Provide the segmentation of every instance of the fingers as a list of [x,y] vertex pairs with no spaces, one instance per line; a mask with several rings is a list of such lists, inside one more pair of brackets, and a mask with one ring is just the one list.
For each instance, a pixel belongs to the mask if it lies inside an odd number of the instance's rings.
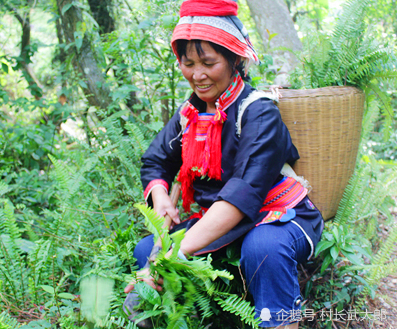
[[167,209],[167,213],[171,218],[174,224],[180,224],[179,211],[177,208],[172,207]]
[[135,285],[137,281],[142,281],[146,283],[153,288],[158,291],[162,291],[164,289],[159,285],[163,284],[163,279],[161,278],[157,278],[159,279],[155,281],[155,280],[150,274],[150,273],[149,269],[145,269],[138,272],[137,273],[137,279],[132,280],[125,288],[124,291],[125,293],[129,293],[133,290]]
[[[158,285],[155,283],[153,278],[150,278],[146,279],[141,280],[146,283],[154,289],[158,291],[162,291],[164,289],[159,285]],[[158,283],[160,283],[159,280]]]
[[180,224],[179,211],[177,208],[173,207],[173,205],[168,205],[162,209],[155,209],[155,210],[160,216],[165,217],[167,214],[171,219],[173,224]]
[[130,284],[126,286],[124,290],[125,293],[129,293],[133,290],[134,286],[134,284]]

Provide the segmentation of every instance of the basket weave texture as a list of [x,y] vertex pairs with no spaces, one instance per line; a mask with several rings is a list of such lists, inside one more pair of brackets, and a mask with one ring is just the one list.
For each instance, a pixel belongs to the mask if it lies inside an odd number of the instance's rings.
[[361,90],[353,87],[327,87],[318,89],[304,90],[281,90],[282,98],[278,104],[282,118],[289,130],[294,144],[298,149],[300,157],[294,168],[298,175],[303,176],[308,180],[312,188],[309,197],[321,212],[325,219],[330,219],[335,215],[344,190],[354,170],[360,138],[365,96]]

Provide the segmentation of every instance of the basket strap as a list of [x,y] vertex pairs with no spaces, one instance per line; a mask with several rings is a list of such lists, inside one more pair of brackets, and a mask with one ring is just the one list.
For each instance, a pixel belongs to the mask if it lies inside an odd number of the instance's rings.
[[282,168],[280,174],[284,176],[293,178],[298,182],[310,192],[312,188],[311,187],[309,182],[302,176],[298,176],[293,169],[288,163],[285,163]]
[[238,115],[236,125],[237,130],[236,132],[238,136],[239,138],[241,133],[241,128],[242,118],[248,106],[257,100],[261,99],[262,98],[267,98],[273,101],[279,102],[279,96],[278,92],[273,89],[272,90],[271,92],[267,92],[256,90],[255,90],[248,95],[241,103],[238,110]]

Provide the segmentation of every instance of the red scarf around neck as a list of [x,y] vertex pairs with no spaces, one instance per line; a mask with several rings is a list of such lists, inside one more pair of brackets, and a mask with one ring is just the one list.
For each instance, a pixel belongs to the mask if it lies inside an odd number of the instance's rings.
[[184,133],[182,141],[182,166],[177,180],[182,183],[182,191],[183,207],[186,212],[190,212],[190,205],[194,202],[193,195],[194,197],[193,181],[198,177],[207,177],[211,179],[220,180],[222,171],[221,166],[222,153],[221,136],[223,125],[227,118],[226,110],[238,97],[244,88],[244,82],[237,71],[232,83],[225,92],[221,95],[216,104],[216,111],[211,120],[207,130],[205,138],[198,138],[197,132],[197,128],[199,120],[199,112],[190,102],[186,102],[185,106],[179,114],[187,119],[187,129]]

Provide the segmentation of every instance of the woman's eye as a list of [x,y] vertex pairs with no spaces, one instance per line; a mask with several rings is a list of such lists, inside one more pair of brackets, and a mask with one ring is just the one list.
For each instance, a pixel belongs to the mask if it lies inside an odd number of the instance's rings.
[[205,63],[203,64],[207,67],[211,67],[215,64],[211,63]]

